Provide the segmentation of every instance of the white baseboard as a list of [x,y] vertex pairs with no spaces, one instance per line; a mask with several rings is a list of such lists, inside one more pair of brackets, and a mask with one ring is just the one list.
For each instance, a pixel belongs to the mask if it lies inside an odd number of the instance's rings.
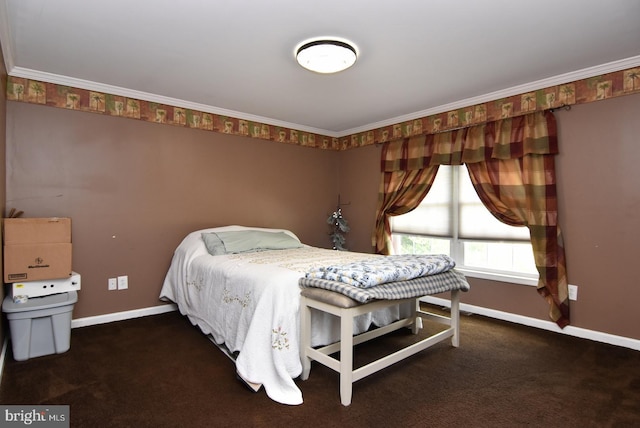
[[73,319],[71,323],[71,328],[75,328],[101,324],[130,319],[176,311],[178,307],[174,304],[167,304],[163,305],[113,313],[102,315]]
[[[623,347],[635,350],[640,350],[640,340],[586,329],[577,327],[569,326],[562,329],[556,324],[552,322],[482,307],[461,303],[460,306],[461,311],[468,312],[493,318],[533,327],[558,333]],[[450,308],[450,301],[446,299],[428,296],[419,299],[424,302]]]
[[[538,319],[462,303],[459,310],[463,311],[529,326],[558,333],[628,348],[635,350],[640,350],[640,340],[595,331],[571,326],[560,329],[555,323]],[[101,324],[176,311],[177,307],[174,303],[164,305],[96,316],[81,318],[72,320],[71,327],[75,328]],[[427,296],[420,299],[424,302],[444,307],[451,307],[448,299]],[[0,383],[2,378],[9,339],[7,333],[0,352]]]
[[[637,350],[640,350],[640,340],[605,333],[572,326],[568,326],[562,329],[552,322],[482,307],[461,303],[459,310],[537,328],[558,333]],[[172,304],[153,307],[77,319],[72,320],[72,328],[88,326],[170,312],[177,310],[177,306]],[[425,302],[445,307],[451,307],[448,299],[427,296],[420,299]],[[2,356],[0,356],[0,364],[2,363],[6,345],[6,339]]]

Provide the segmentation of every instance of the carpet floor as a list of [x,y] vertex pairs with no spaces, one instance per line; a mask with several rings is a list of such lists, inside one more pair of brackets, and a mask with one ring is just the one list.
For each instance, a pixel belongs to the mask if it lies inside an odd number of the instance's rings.
[[[69,405],[71,427],[204,427],[240,425],[250,427],[292,426],[407,427],[640,427],[640,352],[486,318],[479,315],[461,316],[461,347],[453,349],[448,340],[353,384],[353,403],[347,407],[340,405],[338,373],[314,363],[308,381],[295,380],[303,392],[304,404],[297,406],[282,405],[270,400],[262,390],[253,393],[236,378],[233,362],[176,311],[166,314],[73,329],[70,350],[65,353],[40,357],[21,362],[14,361],[9,348],[0,387],[0,403],[27,405]],[[403,330],[355,347],[356,365],[360,365],[417,337]],[[425,322],[426,330],[437,328]]]

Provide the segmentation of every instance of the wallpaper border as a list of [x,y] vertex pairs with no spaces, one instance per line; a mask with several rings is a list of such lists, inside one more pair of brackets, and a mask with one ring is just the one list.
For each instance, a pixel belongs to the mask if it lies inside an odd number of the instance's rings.
[[342,150],[382,143],[410,136],[435,133],[543,110],[593,102],[640,92],[640,66],[601,75],[494,100],[341,137],[332,137],[268,124],[132,98],[19,77],[7,76],[7,100],[37,104],[67,109],[122,117],[149,122],[242,136],[321,149]]

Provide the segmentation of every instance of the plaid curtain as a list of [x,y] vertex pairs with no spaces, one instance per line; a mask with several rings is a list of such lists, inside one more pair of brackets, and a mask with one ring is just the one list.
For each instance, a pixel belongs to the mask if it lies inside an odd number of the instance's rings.
[[467,165],[473,185],[483,203],[495,217],[507,224],[529,228],[536,266],[540,276],[537,289],[550,305],[550,318],[562,327],[569,324],[568,286],[563,241],[558,222],[555,170],[555,156],[558,152],[557,133],[555,119],[551,112],[545,111],[437,134],[424,135],[386,143],[382,151],[382,175],[373,244],[378,253],[391,254],[391,234],[389,217],[406,213],[417,207],[431,187],[439,165]]
[[[383,233],[377,233],[375,234],[373,243],[377,251],[383,254],[389,254],[392,247],[391,238],[391,232],[389,216],[405,214],[419,205],[430,189],[433,183],[438,169],[438,165],[424,168],[405,171],[398,171],[388,174],[383,174],[383,179],[382,187],[378,197],[378,218],[376,222],[382,229]],[[382,252],[378,249],[384,249]]]

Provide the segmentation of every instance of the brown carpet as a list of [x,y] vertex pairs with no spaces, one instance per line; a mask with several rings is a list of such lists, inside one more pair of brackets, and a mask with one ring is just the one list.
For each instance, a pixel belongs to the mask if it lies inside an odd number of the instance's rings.
[[[317,364],[313,364],[309,381],[297,381],[303,393],[304,403],[299,406],[288,406],[272,402],[263,391],[252,393],[236,379],[232,362],[181,315],[175,312],[72,330],[71,349],[65,353],[15,363],[9,351],[0,389],[0,403],[29,405],[70,404],[71,427],[205,427],[238,425],[252,427],[290,426],[409,427],[623,427],[640,426],[640,352],[488,319],[477,315],[462,317],[461,348],[454,348],[446,341],[354,384],[352,406],[344,407],[340,404],[338,374]],[[356,347],[357,364],[415,337],[402,331]]]

